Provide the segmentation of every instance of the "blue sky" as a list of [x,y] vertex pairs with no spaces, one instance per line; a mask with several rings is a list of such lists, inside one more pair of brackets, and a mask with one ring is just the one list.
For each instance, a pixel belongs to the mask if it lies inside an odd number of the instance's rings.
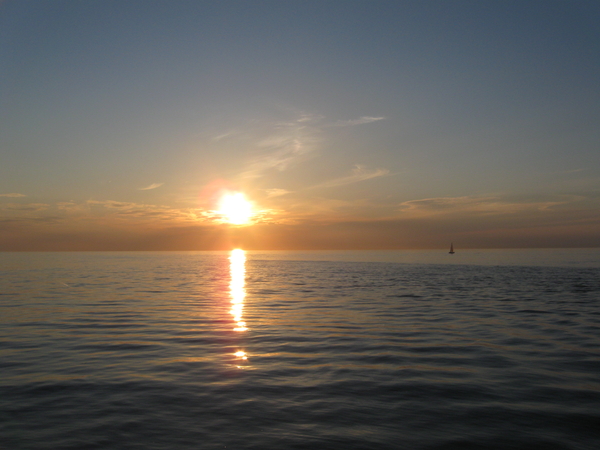
[[[444,248],[450,239],[465,247],[600,246],[600,3],[593,1],[170,1],[6,1],[0,4],[0,249],[226,249],[234,239],[249,248]],[[243,191],[259,212],[252,226],[233,229],[214,220],[215,199],[223,189]]]

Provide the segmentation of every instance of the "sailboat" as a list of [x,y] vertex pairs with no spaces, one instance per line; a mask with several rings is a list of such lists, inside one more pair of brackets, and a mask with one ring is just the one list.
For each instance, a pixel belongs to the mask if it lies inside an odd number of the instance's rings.
[[455,252],[453,248],[453,243],[451,243],[449,254],[454,254]]

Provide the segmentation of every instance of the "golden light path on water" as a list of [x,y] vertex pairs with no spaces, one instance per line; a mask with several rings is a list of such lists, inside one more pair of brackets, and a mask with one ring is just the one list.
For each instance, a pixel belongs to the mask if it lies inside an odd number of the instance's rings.
[[[233,249],[229,257],[230,265],[230,293],[232,306],[230,312],[236,324],[233,330],[237,332],[242,332],[247,330],[246,324],[243,320],[243,312],[244,300],[246,295],[245,286],[245,266],[246,258],[245,251],[240,249]],[[235,354],[236,357],[244,360],[248,360],[245,351],[239,350]]]

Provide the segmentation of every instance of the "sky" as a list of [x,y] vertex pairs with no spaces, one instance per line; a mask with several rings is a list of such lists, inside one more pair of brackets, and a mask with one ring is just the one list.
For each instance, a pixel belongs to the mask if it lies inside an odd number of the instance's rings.
[[[0,3],[0,251],[125,250],[217,250],[405,249],[481,248],[600,247],[600,2],[592,0],[478,0],[178,1],[5,0]],[[230,225],[217,212],[220,195],[242,191],[255,211],[250,224]]]

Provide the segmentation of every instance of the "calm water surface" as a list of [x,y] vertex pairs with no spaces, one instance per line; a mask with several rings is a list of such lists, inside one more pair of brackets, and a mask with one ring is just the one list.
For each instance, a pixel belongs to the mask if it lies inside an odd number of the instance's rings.
[[380,252],[82,253],[0,253],[0,449],[533,449],[600,449],[600,250],[505,252]]

